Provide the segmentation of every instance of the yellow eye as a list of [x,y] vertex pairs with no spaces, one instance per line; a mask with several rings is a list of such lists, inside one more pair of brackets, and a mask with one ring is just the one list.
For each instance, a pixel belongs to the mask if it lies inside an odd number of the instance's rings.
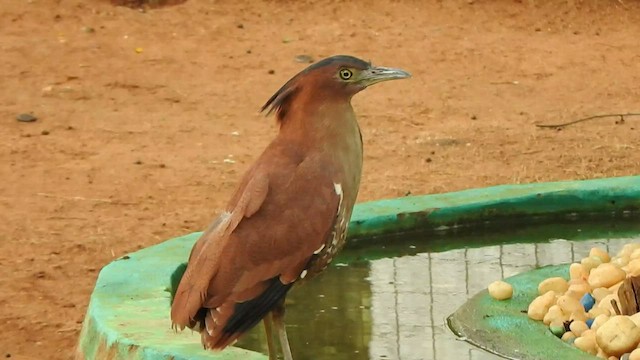
[[353,75],[352,71],[351,71],[347,69],[341,69],[339,73],[340,78],[344,80],[349,80]]

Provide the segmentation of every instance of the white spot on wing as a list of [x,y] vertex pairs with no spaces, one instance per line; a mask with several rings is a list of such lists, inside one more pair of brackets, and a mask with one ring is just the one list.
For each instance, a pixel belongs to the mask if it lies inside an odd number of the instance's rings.
[[342,208],[343,197],[344,199],[343,190],[341,184],[337,183],[334,183],[334,188],[336,193],[339,197],[338,210],[336,215],[337,217],[341,215],[341,212],[345,211]]
[[341,199],[342,197],[342,188],[341,184],[337,183],[334,183],[334,187],[336,194],[340,196]]
[[323,244],[312,254],[318,254],[325,248],[325,244]]
[[303,270],[301,274],[300,275],[300,279],[304,279],[305,278],[307,274],[307,270]]

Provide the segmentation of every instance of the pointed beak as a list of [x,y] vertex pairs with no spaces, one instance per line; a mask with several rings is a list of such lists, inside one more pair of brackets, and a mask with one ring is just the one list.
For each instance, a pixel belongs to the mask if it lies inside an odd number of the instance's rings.
[[361,76],[357,82],[364,86],[369,86],[381,82],[391,80],[410,78],[411,74],[401,69],[384,67],[370,67],[370,68],[361,72]]

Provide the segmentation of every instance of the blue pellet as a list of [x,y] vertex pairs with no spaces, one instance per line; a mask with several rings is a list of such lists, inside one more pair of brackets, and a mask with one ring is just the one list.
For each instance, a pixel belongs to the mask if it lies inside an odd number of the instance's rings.
[[587,312],[593,307],[595,303],[595,299],[593,297],[590,293],[586,293],[581,299],[580,302],[584,308],[586,313]]
[[594,319],[592,318],[588,318],[586,321],[587,326],[590,328],[591,328],[594,321]]

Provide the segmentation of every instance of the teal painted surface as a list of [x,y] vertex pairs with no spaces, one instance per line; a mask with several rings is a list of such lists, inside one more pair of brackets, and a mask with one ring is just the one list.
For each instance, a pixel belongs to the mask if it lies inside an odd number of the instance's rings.
[[436,231],[446,228],[484,226],[486,222],[530,223],[535,221],[541,223],[577,215],[601,218],[615,212],[634,211],[640,210],[640,176],[634,176],[581,181],[572,181],[517,185],[506,185],[441,194],[409,197],[377,201],[360,204],[356,207],[350,226],[350,238],[363,238],[380,235],[391,232],[403,232],[418,229],[422,231]]
[[[159,359],[265,359],[263,355],[232,347],[217,355],[201,349],[199,335],[187,331],[176,334],[170,330],[168,280],[175,267],[186,260],[192,244],[200,233],[194,233],[130,254],[128,259],[117,260],[102,269],[91,297],[76,356],[81,359],[101,358],[154,360]],[[564,182],[522,185],[510,185],[445,194],[410,197],[359,204],[356,208],[350,227],[350,237],[354,243],[372,236],[420,230],[426,232],[463,227],[484,226],[485,222],[548,221],[573,214],[606,218],[615,213],[640,210],[640,176],[575,182]]]
[[176,266],[187,258],[192,244],[197,240],[199,232],[182,237],[173,239],[157,245],[135,252],[108,265],[100,272],[83,326],[78,357],[89,359],[103,359],[109,354],[115,359],[180,360],[209,360],[213,359],[240,360],[266,359],[261,354],[237,348],[230,348],[222,353],[215,353],[203,350],[200,344],[199,334],[194,334],[189,330],[175,334],[171,329],[171,323],[169,317],[170,306],[168,289],[170,276]]
[[449,326],[456,334],[470,343],[508,359],[529,360],[549,359],[580,360],[598,359],[564,342],[551,333],[548,328],[541,322],[529,319],[526,313],[529,304],[537,295],[537,285],[546,278],[559,276],[569,280],[568,265],[546,267],[513,276],[504,280],[514,286],[514,296],[508,300],[500,301],[492,299],[486,290],[482,291],[469,300],[452,315],[448,319]]

